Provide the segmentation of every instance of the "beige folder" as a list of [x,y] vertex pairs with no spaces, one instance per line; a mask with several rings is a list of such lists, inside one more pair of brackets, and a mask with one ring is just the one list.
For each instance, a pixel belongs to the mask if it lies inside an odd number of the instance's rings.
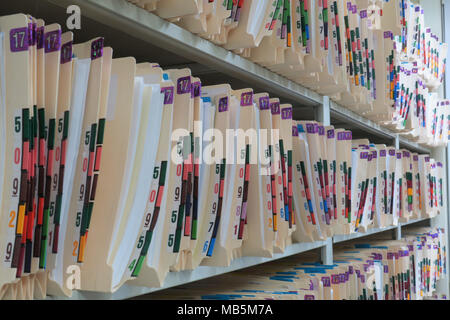
[[247,217],[248,219],[245,231],[250,235],[242,242],[242,252],[244,256],[255,256],[272,257],[275,235],[273,224],[272,197],[271,187],[270,156],[270,151],[273,145],[271,141],[272,120],[270,106],[270,99],[268,93],[254,94],[254,99],[256,107],[257,123],[255,127],[258,131],[258,152],[257,163],[250,163],[251,169],[249,187]]
[[[24,230],[25,206],[24,201],[27,200],[23,196],[19,199],[20,183],[26,183],[27,175],[21,175],[22,164],[21,160],[23,152],[28,152],[22,138],[24,130],[29,130],[29,126],[24,126],[28,120],[32,101],[31,90],[28,79],[31,75],[27,36],[28,21],[26,16],[22,14],[0,17],[0,29],[3,34],[2,49],[2,70],[3,76],[1,81],[4,88],[2,94],[5,104],[4,111],[5,127],[4,152],[5,150],[4,165],[5,173],[3,177],[2,212],[4,223],[2,227],[0,248],[3,255],[0,276],[0,288],[6,284],[15,281],[16,272],[15,268],[11,268],[14,248],[15,238],[20,242]],[[8,138],[5,137],[8,132]]]

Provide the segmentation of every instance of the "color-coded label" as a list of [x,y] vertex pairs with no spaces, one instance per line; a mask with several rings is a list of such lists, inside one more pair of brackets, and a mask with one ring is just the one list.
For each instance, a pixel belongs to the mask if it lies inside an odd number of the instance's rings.
[[67,63],[71,61],[72,61],[73,43],[72,41],[66,43],[61,46],[61,54],[60,63],[63,64]]
[[102,57],[103,56],[104,38],[100,38],[92,42],[91,47],[91,60],[94,60]]
[[174,87],[172,86],[168,87],[165,87],[161,88],[161,93],[164,94],[164,103],[165,105],[169,104],[173,104],[174,100]]
[[57,30],[51,32],[45,33],[44,37],[45,53],[49,53],[57,51],[59,51],[61,47],[61,30]]
[[28,30],[27,26],[22,28],[18,28],[12,29],[10,31],[10,49],[12,52],[16,52],[27,51],[29,47],[28,34]]
[[219,112],[224,112],[228,111],[228,97],[224,97],[219,100]]
[[270,106],[272,114],[272,115],[276,115],[280,114],[280,103],[276,102],[277,103],[272,103]]
[[281,112],[281,117],[283,120],[287,120],[292,119],[292,108],[283,108]]
[[177,94],[183,94],[190,93],[191,91],[191,77],[189,76],[185,77],[182,77],[178,79],[177,84]]
[[246,92],[241,95],[241,106],[251,106],[253,103],[253,92]]
[[259,98],[259,104],[260,110],[266,110],[270,109],[270,101],[269,97],[263,97]]

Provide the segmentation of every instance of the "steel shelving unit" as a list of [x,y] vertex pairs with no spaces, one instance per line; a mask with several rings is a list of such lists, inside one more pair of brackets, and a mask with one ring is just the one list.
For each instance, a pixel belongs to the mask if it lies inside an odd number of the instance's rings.
[[[166,68],[188,65],[201,66],[202,73],[212,74],[217,73],[235,86],[248,86],[280,98],[282,102],[291,103],[295,109],[312,108],[316,120],[329,124],[336,120],[346,125],[354,126],[367,133],[367,138],[376,137],[398,147],[404,147],[419,153],[435,154],[437,151],[415,143],[345,108],[317,93],[195,35],[144,10],[124,0],[42,0],[37,4],[28,0],[23,0],[33,4],[33,12],[28,12],[65,26],[66,8],[70,5],[79,5],[82,17],[88,21],[90,27],[83,29],[84,20],[82,20],[82,31],[75,30],[75,40],[81,34],[86,38],[102,35],[99,30],[110,31],[105,43],[115,48],[120,48],[120,55],[142,55],[144,59],[152,58],[157,62],[159,57],[165,62],[162,66]],[[333,260],[333,245],[347,241],[366,237],[383,232],[393,230],[395,239],[401,238],[401,229],[416,223],[425,221],[430,219],[420,219],[382,229],[369,229],[366,233],[338,236],[314,243],[303,243],[290,245],[283,254],[276,254],[271,258],[245,257],[234,260],[228,268],[200,267],[192,271],[170,272],[166,279],[162,288],[148,288],[125,285],[114,293],[100,293],[81,291],[75,291],[71,299],[126,299],[191,282],[249,267],[316,249],[321,249],[321,261],[329,265]],[[20,12],[16,1],[4,5],[10,13]],[[447,225],[447,213],[445,213],[445,225]],[[429,221],[429,225],[437,225],[433,221]],[[63,297],[48,297],[52,299],[60,299]],[[177,57],[173,62],[169,61],[172,57]],[[129,39],[129,43],[123,43],[125,39]],[[445,159],[438,159],[446,163]],[[137,54],[134,50],[140,50]],[[448,285],[446,293],[448,297]]]

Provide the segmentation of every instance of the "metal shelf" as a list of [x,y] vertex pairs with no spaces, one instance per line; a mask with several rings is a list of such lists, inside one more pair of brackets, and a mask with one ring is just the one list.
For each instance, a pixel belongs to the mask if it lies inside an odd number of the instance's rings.
[[[142,41],[146,44],[159,47],[197,63],[201,66],[206,66],[212,70],[207,72],[221,72],[232,78],[237,79],[251,86],[258,87],[291,103],[296,107],[317,106],[323,103],[324,97],[317,93],[244,58],[169,22],[162,19],[155,15],[124,0],[44,0],[39,4],[45,7],[45,3],[64,9],[73,4],[78,5],[83,16],[133,37]],[[332,116],[346,123],[354,125],[375,136],[394,140],[397,134],[341,106],[330,100],[330,111]],[[431,153],[431,150],[400,136],[400,144],[418,153]],[[95,33],[95,30],[83,30],[84,32]],[[114,46],[114,39],[107,40]]]
[[417,152],[423,154],[431,154],[431,149],[422,146],[417,143],[400,136],[396,133],[386,128],[382,127],[374,122],[359,115],[352,111],[341,106],[334,101],[330,101],[330,112],[332,117],[341,121],[347,123],[351,124],[357,127],[378,137],[391,140],[395,140],[397,136],[399,140],[400,145],[405,147],[412,151]]
[[308,251],[324,247],[327,241],[318,241],[313,243],[297,243],[287,247],[284,253],[280,254],[274,254],[272,258],[252,257],[244,257],[233,260],[230,267],[215,267],[201,266],[192,271],[170,272],[165,280],[163,287],[159,288],[152,288],[133,286],[126,284],[122,286],[119,290],[114,293],[106,293],[82,291],[74,291],[72,298],[58,297],[49,297],[49,299],[61,299],[94,300],[102,299],[103,300],[111,300],[126,299],[170,288],[176,286],[189,283],[195,281],[201,280],[242,269],[258,265],[264,263],[277,260],[294,255]]
[[379,233],[388,231],[393,230],[399,227],[402,228],[402,227],[421,222],[425,221],[430,220],[429,218],[425,218],[423,219],[417,219],[413,220],[403,223],[399,223],[398,226],[391,226],[383,228],[380,228],[368,229],[367,232],[361,233],[356,233],[348,235],[337,235],[333,237],[333,242],[334,244],[343,242],[356,239],[362,238]]
[[160,47],[211,68],[219,72],[224,72],[228,75],[245,81],[258,87],[267,88],[272,92],[280,97],[307,105],[313,106],[322,103],[322,96],[300,85],[295,83],[225,49],[195,35],[190,32],[162,19],[157,16],[123,0],[44,0],[65,9],[69,5],[74,4],[80,7],[82,15],[130,35],[154,46]]

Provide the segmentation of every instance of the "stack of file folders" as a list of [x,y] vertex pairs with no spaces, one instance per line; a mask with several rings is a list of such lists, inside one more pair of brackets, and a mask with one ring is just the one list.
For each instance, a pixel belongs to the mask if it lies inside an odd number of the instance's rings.
[[446,68],[447,46],[426,26],[422,7],[406,0],[206,0],[127,0],[210,41],[311,89],[364,116],[421,143],[432,146],[446,144],[446,138],[436,139],[429,125],[436,113],[441,114],[448,120],[448,106],[436,103],[437,95],[436,91],[443,82]]
[[439,229],[431,231],[426,229],[410,231],[404,239],[397,241],[376,240],[365,243],[346,244],[338,249],[334,256],[333,265],[322,265],[313,254],[291,257],[217,277],[214,281],[201,281],[167,290],[147,296],[152,299],[203,300],[420,300],[432,298],[439,280],[444,279],[447,272],[446,259],[446,235]]
[[[137,63],[133,57],[112,58],[113,49],[104,45],[104,39],[100,37],[75,45],[72,32],[62,33],[59,24],[45,24],[43,20],[21,14],[0,17],[0,233],[0,299],[42,298],[47,295],[70,296],[74,289],[107,292],[117,291],[124,283],[159,288],[170,271],[192,270],[199,266],[229,266],[233,260],[242,256],[271,257],[293,243],[319,241],[337,234],[347,234],[393,225],[416,218],[433,218],[444,210],[444,167],[430,157],[363,140],[353,140],[351,131],[323,125],[317,122],[292,120],[294,107],[264,93],[255,93],[251,88],[235,90],[228,84],[202,86],[201,79],[192,76],[189,69],[164,70],[156,63]],[[437,111],[431,125],[434,141],[437,132],[443,135],[444,121]]]

